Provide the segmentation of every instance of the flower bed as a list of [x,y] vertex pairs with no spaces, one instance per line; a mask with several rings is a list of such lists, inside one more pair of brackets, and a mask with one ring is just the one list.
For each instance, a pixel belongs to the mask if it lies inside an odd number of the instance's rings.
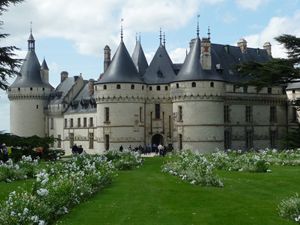
[[31,178],[33,178],[35,173],[37,170],[39,166],[39,161],[36,159],[32,159],[31,156],[22,156],[21,160],[19,162],[15,163],[10,159],[5,163],[0,162],[0,182],[3,181],[10,182],[16,180]]
[[195,153],[190,151],[184,151],[174,156],[173,160],[172,160],[163,165],[162,171],[173,175],[178,176],[182,179],[192,184],[204,186],[210,186],[223,187],[222,181],[215,175],[214,170],[214,165],[210,162],[207,159],[204,155]]
[[141,156],[140,153],[127,150],[123,150],[122,152],[117,150],[109,150],[104,154],[107,159],[111,161],[117,169],[123,170],[132,169],[138,167],[142,164],[143,161]]
[[295,195],[281,201],[281,202],[278,207],[278,211],[280,216],[291,220],[297,222],[299,225],[300,223],[300,198],[297,193]]

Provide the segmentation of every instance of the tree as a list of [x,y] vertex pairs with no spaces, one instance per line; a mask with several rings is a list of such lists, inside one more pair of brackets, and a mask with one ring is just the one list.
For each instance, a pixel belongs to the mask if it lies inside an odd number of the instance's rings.
[[[13,52],[18,49],[17,47],[13,46],[7,46],[5,47],[0,47],[0,89],[6,90],[8,88],[9,84],[7,82],[8,77],[12,77],[16,74],[18,74],[17,70],[20,66],[21,59],[16,59],[16,54]],[[0,3],[0,16],[2,16],[4,11],[6,11],[8,6],[11,4],[16,4],[21,2],[24,0],[1,0]],[[4,33],[0,33],[0,41],[8,36],[8,34]],[[0,20],[0,29],[3,24],[3,20]]]
[[300,38],[291,35],[285,34],[275,38],[277,41],[285,47],[287,51],[288,57],[287,59],[281,58],[274,58],[269,61],[262,63],[257,62],[253,62],[253,61],[237,65],[237,69],[238,71],[244,79],[239,85],[249,85],[256,86],[258,90],[264,87],[272,86],[277,85],[285,85],[294,79],[300,78],[300,70],[299,66],[300,62]]

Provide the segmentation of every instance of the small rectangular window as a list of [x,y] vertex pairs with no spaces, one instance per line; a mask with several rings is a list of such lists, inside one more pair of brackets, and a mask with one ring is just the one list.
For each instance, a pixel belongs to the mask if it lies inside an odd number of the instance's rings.
[[182,106],[178,106],[178,121],[183,121],[183,110]]
[[94,147],[94,133],[89,133],[89,149],[93,149]]
[[81,119],[79,117],[77,120],[77,126],[80,127],[81,127]]
[[109,150],[110,141],[109,140],[109,135],[105,135],[105,150]]
[[64,119],[64,127],[67,128],[67,119]]
[[182,151],[183,145],[182,141],[183,142],[182,134],[179,134],[179,146],[178,146],[180,151],[181,149]]
[[86,127],[87,127],[87,118],[85,116],[83,119],[83,126]]
[[224,122],[226,123],[230,122],[230,109],[228,105],[225,105],[224,108]]
[[93,127],[93,117],[90,117],[89,120],[89,127]]
[[73,118],[71,118],[70,121],[70,126],[72,129],[73,125]]
[[155,104],[155,119],[160,119],[160,104]]
[[104,118],[104,122],[109,122],[110,118],[109,115],[110,117],[109,113],[110,115],[109,111],[109,107],[105,107],[104,109],[105,109],[104,115],[105,113]]
[[252,107],[250,106],[246,106],[245,111],[245,118],[246,122],[252,122],[253,115],[252,114]]
[[50,118],[50,129],[54,129],[54,119],[52,118]]
[[58,135],[57,140],[57,147],[60,148],[61,148],[61,135]]
[[141,124],[143,121],[143,107],[140,107],[139,110],[139,120]]

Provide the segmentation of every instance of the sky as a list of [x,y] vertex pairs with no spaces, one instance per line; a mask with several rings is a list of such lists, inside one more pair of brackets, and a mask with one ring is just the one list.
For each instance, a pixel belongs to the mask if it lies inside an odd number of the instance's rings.
[[[189,41],[196,36],[197,15],[200,15],[199,21],[200,27],[200,37],[207,37],[207,30],[209,25],[211,32],[211,39],[212,43],[235,45],[240,38],[245,38],[249,47],[261,48],[267,40],[272,44],[272,51],[273,57],[286,57],[284,50],[273,38],[281,34],[291,34],[300,37],[300,0],[150,0],[91,0],[87,1],[77,0],[26,0],[22,3],[10,6],[7,11],[2,15],[0,20],[4,21],[1,32],[10,33],[9,37],[2,41],[1,46],[16,45],[20,50],[16,52],[19,58],[24,58],[27,50],[27,41],[30,30],[30,21],[36,42],[36,52],[40,62],[45,58],[50,69],[49,82],[55,87],[59,84],[61,71],[68,71],[70,77],[81,74],[86,79],[98,79],[99,74],[103,72],[103,50],[105,45],[109,45],[113,55],[120,42],[120,32],[121,22],[123,18],[124,41],[129,53],[132,54],[137,34],[141,36],[141,43],[149,64],[159,45],[159,33],[160,27],[165,34],[167,50],[174,63],[183,63]],[[10,132],[9,101],[5,92],[0,90],[0,131]]]

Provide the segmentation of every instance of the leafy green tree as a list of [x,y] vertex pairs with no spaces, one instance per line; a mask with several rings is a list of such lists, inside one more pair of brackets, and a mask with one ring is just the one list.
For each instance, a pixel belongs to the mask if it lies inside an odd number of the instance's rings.
[[275,38],[278,42],[284,46],[287,51],[288,57],[287,59],[281,58],[274,58],[264,63],[254,62],[253,61],[237,65],[237,68],[238,71],[244,79],[239,85],[249,85],[256,86],[258,90],[264,87],[280,85],[285,85],[289,82],[294,79],[300,78],[300,70],[299,66],[300,62],[300,38],[287,34],[285,34]]
[[[7,81],[8,78],[13,76],[19,72],[17,70],[20,66],[20,59],[15,59],[16,55],[15,55],[14,51],[18,49],[17,47],[13,46],[3,46],[5,47],[0,47],[0,89],[6,90],[7,89],[9,85]],[[24,0],[1,0],[0,3],[0,16],[4,15],[3,14],[7,9],[10,4],[16,4],[21,2]],[[7,37],[9,35],[5,33],[0,33],[0,41]],[[3,20],[0,20],[0,29],[3,24]]]

